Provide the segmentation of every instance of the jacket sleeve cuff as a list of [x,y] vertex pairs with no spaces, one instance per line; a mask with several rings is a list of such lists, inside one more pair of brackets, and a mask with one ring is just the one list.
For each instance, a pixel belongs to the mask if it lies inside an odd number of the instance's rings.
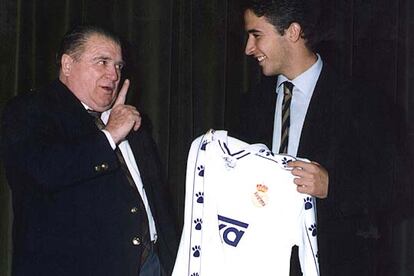
[[116,145],[110,133],[106,130],[101,130],[105,135],[113,150],[115,150],[116,146]]

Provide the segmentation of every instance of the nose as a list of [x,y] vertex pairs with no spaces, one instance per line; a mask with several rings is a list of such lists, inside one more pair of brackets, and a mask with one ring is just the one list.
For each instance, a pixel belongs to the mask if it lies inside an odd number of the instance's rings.
[[255,48],[255,44],[252,38],[249,36],[246,43],[245,50],[245,54],[249,56],[252,55],[253,55]]
[[107,78],[113,81],[117,81],[120,77],[120,71],[116,65],[110,65],[112,66],[107,66],[106,70],[106,74]]

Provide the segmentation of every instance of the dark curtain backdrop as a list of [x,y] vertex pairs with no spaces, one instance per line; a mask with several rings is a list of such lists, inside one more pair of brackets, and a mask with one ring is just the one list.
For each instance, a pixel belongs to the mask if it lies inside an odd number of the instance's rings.
[[[128,43],[126,76],[133,82],[128,97],[129,103],[134,104],[151,119],[153,135],[159,147],[174,204],[178,227],[182,225],[186,159],[191,141],[210,128],[225,129],[239,118],[238,101],[261,76],[256,63],[244,56],[244,45],[245,39],[241,14],[236,0],[121,0],[0,0],[0,111],[9,98],[21,92],[44,85],[57,76],[57,69],[54,64],[54,57],[60,39],[67,29],[75,23],[95,23],[110,27],[120,34]],[[396,104],[396,110],[400,117],[394,121],[401,136],[402,149],[396,155],[401,156],[414,142],[414,2],[410,0],[323,0],[322,33],[326,38],[318,50],[324,60],[335,66],[340,73],[359,77],[377,84],[385,90],[390,103]],[[396,160],[395,197],[401,203],[394,213],[408,213],[389,225],[390,230],[393,259],[398,268],[393,275],[414,275],[414,222],[411,215],[413,193],[411,180],[401,176],[398,169],[403,161]],[[10,241],[12,216],[10,193],[1,167],[0,178],[0,275],[9,275],[11,245]],[[409,132],[403,131],[406,124]]]

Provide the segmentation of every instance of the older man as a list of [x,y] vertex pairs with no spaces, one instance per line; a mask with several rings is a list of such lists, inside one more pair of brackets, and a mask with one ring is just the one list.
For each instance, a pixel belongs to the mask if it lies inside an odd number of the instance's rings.
[[121,71],[124,64],[120,40],[112,32],[93,26],[80,26],[65,34],[57,60],[60,66],[59,79],[38,91],[21,94],[12,100],[5,108],[3,118],[3,142],[2,146],[7,177],[12,191],[14,216],[13,233],[13,275],[159,275],[170,272],[176,251],[176,237],[171,217],[167,211],[167,202],[154,143],[148,132],[142,127],[140,113],[132,106],[124,104],[130,81],[126,79],[119,90]]

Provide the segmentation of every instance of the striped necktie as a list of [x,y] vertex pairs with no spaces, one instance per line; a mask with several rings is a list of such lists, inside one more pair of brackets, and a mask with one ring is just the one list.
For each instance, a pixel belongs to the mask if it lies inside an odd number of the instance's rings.
[[[294,84],[288,81],[284,81],[284,95],[282,105],[282,118],[281,139],[280,144],[279,153],[283,154],[287,154],[288,148],[289,137],[290,121],[290,108]],[[290,275],[302,275],[300,265],[298,254],[298,246],[294,245],[291,250],[290,267]]]
[[289,135],[290,121],[290,107],[292,96],[293,87],[294,87],[293,83],[289,82],[290,81],[286,81],[282,84],[284,84],[284,94],[282,106],[282,118],[281,137],[279,151],[279,153],[284,153],[286,154],[288,150]]
[[[117,146],[114,151],[119,161],[122,170],[128,181],[129,185],[133,187],[137,192],[139,197],[138,206],[139,210],[144,214],[142,217],[143,218],[141,226],[142,228],[142,236],[140,242],[143,246],[143,251],[141,257],[141,264],[143,264],[147,258],[150,252],[152,246],[150,238],[148,217],[146,211],[145,206],[141,197],[137,189],[136,185],[130,172],[128,168],[125,160],[118,146]],[[105,125],[101,119],[101,114],[102,113],[87,109],[88,112],[94,119],[96,126],[101,130],[105,128]]]

